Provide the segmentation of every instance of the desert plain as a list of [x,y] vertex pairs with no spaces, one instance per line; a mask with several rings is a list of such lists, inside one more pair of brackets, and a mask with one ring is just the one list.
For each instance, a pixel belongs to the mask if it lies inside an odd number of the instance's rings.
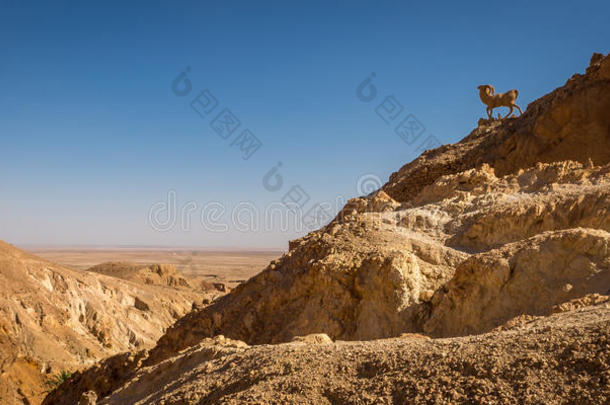
[[84,270],[105,262],[125,262],[146,265],[158,263],[170,264],[183,274],[189,276],[199,277],[209,282],[218,282],[223,283],[232,288],[256,274],[272,260],[282,255],[283,251],[279,250],[263,249],[259,250],[249,249],[216,250],[211,249],[156,247],[92,247],[84,246],[23,246],[24,249],[50,261],[75,269]]

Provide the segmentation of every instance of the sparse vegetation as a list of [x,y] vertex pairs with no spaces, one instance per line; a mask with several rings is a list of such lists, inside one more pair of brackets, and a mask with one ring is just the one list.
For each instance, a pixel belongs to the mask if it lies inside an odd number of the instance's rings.
[[62,371],[52,376],[46,380],[44,384],[46,388],[45,393],[48,393],[53,391],[72,376],[72,372],[66,370],[62,370]]

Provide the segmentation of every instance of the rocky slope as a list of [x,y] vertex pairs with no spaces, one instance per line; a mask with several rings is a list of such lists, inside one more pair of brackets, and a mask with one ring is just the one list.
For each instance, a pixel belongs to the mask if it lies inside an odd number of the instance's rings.
[[[430,309],[426,302],[460,270],[472,263],[515,256],[511,263],[526,253],[519,250],[533,249],[528,238],[570,239],[570,233],[542,234],[576,228],[610,231],[610,57],[595,56],[585,75],[574,75],[565,85],[529,105],[523,117],[501,121],[484,122],[461,142],[427,152],[392,175],[389,182],[373,197],[352,199],[331,224],[291,244],[291,251],[256,276],[210,307],[181,319],[161,340],[153,355],[161,358],[198,342],[201,338],[221,334],[253,344],[287,341],[293,336],[324,331],[336,339],[356,340],[395,336],[402,332],[422,330],[435,334],[455,333],[440,321],[424,321]],[[552,263],[543,259],[548,243],[536,240],[541,254],[527,253],[548,268],[539,271],[554,274],[556,268],[581,260],[581,279],[567,278],[561,282],[575,286],[568,292],[540,297],[534,288],[519,292],[545,301],[536,305],[516,303],[500,318],[488,313],[490,321],[466,328],[469,333],[483,332],[520,311],[542,313],[560,300],[566,300],[588,292],[604,292],[609,289],[607,248],[599,247],[588,268],[584,262],[590,253],[567,240],[559,249],[576,249],[573,253],[555,258]],[[587,272],[603,272],[598,281],[585,281]],[[607,247],[608,235],[603,232],[596,237]],[[501,249],[504,245],[519,241],[523,243]],[[486,251],[488,256],[469,256]],[[451,323],[450,315],[444,315],[445,322]],[[433,303],[448,301],[435,297]],[[470,279],[475,287],[480,280]]]
[[460,172],[486,163],[495,169],[496,174],[500,176],[533,166],[540,162],[547,163],[565,160],[573,160],[583,163],[592,162],[599,165],[610,162],[609,134],[610,120],[610,93],[607,88],[610,77],[610,59],[600,54],[594,54],[585,75],[575,74],[561,87],[531,103],[521,117],[500,122],[481,119],[479,127],[459,143],[444,146],[425,153],[393,174],[383,189],[397,201],[408,201],[414,198],[424,187],[433,183],[441,176]]
[[[256,276],[208,308],[190,314],[176,323],[161,340],[152,355],[160,358],[198,342],[201,338],[221,334],[253,344],[288,341],[294,336],[324,331],[335,339],[356,340],[396,336],[402,332],[423,330],[434,335],[455,334],[447,329],[452,322],[446,305],[431,314],[445,314],[424,322],[431,307],[440,305],[440,287],[450,285],[461,291],[464,287],[457,284],[461,273],[475,290],[487,275],[479,269],[496,272],[495,288],[500,289],[506,277],[538,278],[541,284],[553,279],[562,285],[542,284],[544,291],[521,281],[510,309],[505,302],[494,313],[482,306],[490,321],[467,329],[468,333],[484,332],[522,311],[540,315],[559,302],[594,292],[606,293],[610,288],[608,246],[610,226],[610,165],[586,167],[579,163],[569,161],[544,164],[499,179],[488,166],[442,177],[424,189],[410,202],[400,206],[382,192],[371,198],[354,200],[329,226],[294,243],[290,252]],[[559,277],[558,268],[567,268],[565,277]],[[448,284],[457,270],[460,274]],[[473,299],[474,306],[484,304]],[[505,263],[502,271],[497,264]]]
[[134,283],[108,276],[69,269],[24,252],[4,242],[0,242],[0,389],[0,404],[40,403],[44,395],[45,380],[62,371],[71,371],[91,365],[105,357],[113,354],[152,346],[167,327],[180,317],[192,309],[194,302],[200,306],[202,299],[214,293]]
[[208,292],[216,288],[213,284],[205,281],[201,278],[195,277],[187,277],[179,273],[173,265],[169,264],[157,264],[147,265],[125,262],[106,262],[89,268],[87,271],[93,272],[132,281],[141,284],[150,285],[167,286],[179,289],[204,292]]
[[[478,402],[484,395],[493,399],[488,402],[548,401],[589,395],[592,403],[608,399],[608,357],[609,322],[607,303],[589,310],[552,315],[559,308],[583,297],[602,297],[610,291],[610,58],[595,54],[585,75],[575,75],[562,87],[530,104],[523,116],[502,121],[481,120],[477,129],[458,143],[427,152],[392,175],[388,183],[373,195],[352,199],[330,224],[290,244],[290,251],[260,273],[208,307],[193,311],[175,323],[151,351],[123,361],[124,375],[114,378],[112,361],[78,376],[47,399],[46,404],[65,404],[91,389],[106,403],[122,403],[128,398],[145,403],[182,403],[279,403],[280,392],[290,401],[312,403],[393,403],[409,398],[430,401]],[[354,341],[396,337],[394,340],[336,344],[323,349],[289,345],[246,348],[242,346],[286,342],[311,333],[324,333],[334,340]],[[475,337],[414,341],[397,338],[405,333],[421,333],[440,338],[470,334],[492,333]],[[200,343],[217,335],[244,342],[229,350]],[[510,327],[534,319],[534,324],[514,330]],[[456,351],[439,350],[445,344]],[[154,387],[143,379],[158,381]]]
[[[445,339],[430,339],[422,336],[406,335],[397,338],[362,342],[322,342],[318,339],[303,339],[299,342],[270,345],[251,346],[219,336],[213,339],[205,339],[175,356],[150,367],[141,367],[127,375],[124,381],[113,388],[112,379],[100,379],[101,369],[90,370],[74,379],[70,390],[61,389],[48,398],[47,403],[73,404],[82,398],[82,392],[100,392],[98,404],[200,404],[340,404],[467,403],[471,404],[562,403],[602,404],[610,401],[610,297],[597,297],[597,304],[592,306],[573,305],[576,309],[530,320],[483,335]],[[131,364],[138,364],[138,359],[133,357]],[[115,365],[115,370],[126,370]]]

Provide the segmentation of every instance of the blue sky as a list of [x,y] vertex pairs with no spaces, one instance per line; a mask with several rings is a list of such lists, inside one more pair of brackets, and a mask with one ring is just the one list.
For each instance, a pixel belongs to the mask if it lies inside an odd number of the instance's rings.
[[[457,142],[471,131],[484,113],[475,86],[490,82],[499,91],[518,88],[521,107],[561,85],[575,72],[583,72],[593,51],[609,53],[610,5],[609,1],[413,2],[181,2],[1,2],[0,18],[0,238],[16,244],[150,245],[216,247],[286,247],[286,241],[306,232],[302,229],[263,226],[264,211],[297,185],[309,196],[304,212],[320,202],[357,196],[359,179],[387,179],[390,174],[418,155],[419,141],[432,134],[442,143]],[[411,146],[394,132],[397,121],[387,124],[376,114],[376,107],[390,95],[404,107],[398,119],[412,113],[426,130]],[[149,218],[155,203],[167,200],[169,191],[176,194],[176,223],[158,231]],[[214,117],[227,107],[242,123],[226,141],[209,126]],[[248,202],[259,211],[259,227],[236,226],[231,218],[240,202]],[[218,100],[218,108],[202,119],[189,104],[205,88]],[[246,128],[263,144],[247,161],[233,141]],[[226,212],[212,217],[213,225],[227,224],[226,231],[212,232],[199,219],[211,204],[222,203]],[[373,72],[377,97],[368,103],[356,97],[356,87]],[[263,176],[280,161],[283,186],[275,192],[263,186]],[[187,96],[176,96],[171,83],[187,67],[192,90]]]

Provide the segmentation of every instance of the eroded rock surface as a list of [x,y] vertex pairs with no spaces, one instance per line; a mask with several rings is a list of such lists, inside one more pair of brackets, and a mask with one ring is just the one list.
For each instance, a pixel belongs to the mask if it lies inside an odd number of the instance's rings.
[[[104,398],[97,403],[106,405],[201,404],[316,404],[471,403],[491,404],[520,403],[580,403],[601,404],[610,401],[610,336],[610,304],[598,304],[535,319],[529,323],[482,335],[445,339],[398,338],[360,342],[339,342],[316,345],[297,343],[251,346],[243,344],[232,345],[207,339],[153,366],[141,368],[116,383],[114,390],[97,392]],[[73,386],[63,386],[46,400],[46,404],[73,405],[74,392],[92,390],[98,380],[113,380],[113,375],[99,372],[94,376],[80,377],[72,381]]]
[[0,392],[0,404],[40,403],[47,388],[43,381],[63,371],[70,371],[89,366],[111,354],[151,347],[169,325],[192,309],[194,303],[200,304],[210,293],[199,292],[127,281],[113,277],[66,268],[22,251],[4,242],[0,242]]
[[[198,342],[202,338],[221,334],[253,344],[286,342],[299,335],[326,333],[333,339],[362,340],[397,336],[404,332],[425,332],[440,336],[489,331],[519,313],[542,314],[556,304],[583,294],[610,290],[606,253],[610,220],[610,81],[608,77],[610,57],[594,60],[585,75],[574,76],[564,86],[532,103],[522,117],[483,123],[461,142],[429,151],[394,174],[380,192],[350,200],[336,218],[325,227],[289,244],[291,251],[208,308],[188,314],[167,331],[151,354],[150,365]],[[483,290],[498,302],[466,301],[465,284]],[[529,287],[527,279],[545,283],[544,288]],[[572,285],[570,292],[555,292],[565,284]],[[494,305],[496,309],[487,311],[487,305]],[[538,266],[526,264],[535,260]]]
[[172,264],[153,264],[147,265],[125,262],[107,262],[92,267],[86,270],[93,272],[123,279],[143,284],[150,285],[167,286],[180,289],[204,292],[208,292],[216,288],[213,284],[205,281],[201,278],[182,275]]
[[[192,311],[169,328],[154,347],[121,377],[113,378],[91,369],[76,376],[46,400],[47,404],[65,404],[94,389],[106,404],[133,403],[402,403],[408,401],[427,403],[481,403],[568,402],[601,403],[608,402],[610,314],[605,298],[610,290],[610,56],[594,56],[585,75],[575,75],[563,86],[530,104],[523,116],[503,121],[484,121],[462,141],[426,152],[391,176],[389,182],[373,195],[351,199],[332,222],[323,228],[291,243],[288,253],[208,307]],[[290,342],[297,337],[325,333],[333,343],[319,345]],[[100,377],[110,385],[96,387]],[[228,348],[224,341],[240,343]]]

